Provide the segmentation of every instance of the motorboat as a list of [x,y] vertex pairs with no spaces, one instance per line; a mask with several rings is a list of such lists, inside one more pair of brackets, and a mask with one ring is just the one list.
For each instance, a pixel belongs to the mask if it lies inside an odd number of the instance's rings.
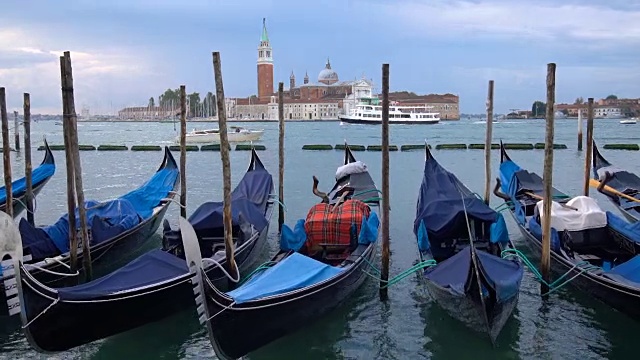
[[[236,126],[230,126],[227,134],[229,143],[247,142],[258,141],[262,136],[265,130],[251,130]],[[195,129],[186,134],[186,143],[195,143],[220,144],[220,129],[213,129],[197,130]],[[180,138],[179,135],[176,139],[176,143],[180,143]]]

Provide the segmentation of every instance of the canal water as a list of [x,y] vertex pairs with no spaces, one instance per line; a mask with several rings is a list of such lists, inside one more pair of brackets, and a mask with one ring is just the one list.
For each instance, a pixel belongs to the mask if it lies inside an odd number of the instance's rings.
[[[248,359],[612,359],[637,358],[636,345],[640,324],[583,293],[567,286],[554,293],[544,303],[539,296],[539,283],[526,271],[517,308],[503,330],[494,349],[485,336],[467,329],[430,301],[425,289],[419,287],[415,276],[408,277],[390,288],[390,300],[384,303],[379,301],[376,281],[370,278],[347,303],[321,320],[248,355]],[[215,358],[204,328],[198,324],[194,307],[160,322],[152,324],[59,354],[41,355],[30,348],[16,319],[3,319],[0,328],[0,359],[186,359]],[[342,125],[337,122],[286,123],[285,182],[286,223],[293,225],[319,199],[311,194],[313,174],[319,178],[321,191],[332,187],[336,168],[341,164],[343,153],[339,151],[302,151],[303,144],[380,144],[381,127],[366,125]],[[418,257],[412,226],[424,162],[423,151],[403,152],[390,153],[390,192],[391,276],[395,275],[410,267]],[[154,173],[162,160],[162,152],[110,152],[86,151],[81,153],[85,199],[104,200],[118,196],[142,184]],[[173,145],[178,125],[172,123],[79,123],[80,144],[148,144]],[[393,125],[390,130],[390,143],[396,145],[430,143],[484,143],[485,124],[468,119],[429,126]],[[187,153],[188,215],[204,202],[222,199],[222,172],[219,152],[204,151]],[[555,142],[568,144],[569,149],[555,151],[553,180],[556,187],[575,196],[581,191],[584,168],[584,152],[577,152],[577,120],[556,120]],[[442,165],[454,173],[472,190],[481,194],[484,188],[484,154],[482,150],[433,150],[433,154]],[[66,212],[66,188],[64,153],[56,150],[57,172],[37,198],[36,224],[51,224]],[[544,120],[507,120],[494,124],[494,142],[544,143]],[[640,125],[620,125],[617,120],[596,120],[594,133],[597,143],[640,143]],[[267,149],[258,153],[277,183],[278,157],[278,123],[242,123],[246,128],[266,130],[261,142]],[[45,134],[50,144],[62,144],[62,127],[49,120],[32,124],[34,147],[41,145]],[[640,174],[640,152],[603,150],[604,156],[615,164]],[[512,151],[510,156],[521,166],[542,174],[543,150]],[[355,152],[356,157],[367,164],[376,183],[381,187],[381,156],[379,152]],[[232,185],[237,183],[248,165],[249,151],[231,151]],[[273,217],[268,246],[263,255],[265,262],[277,249],[277,219]],[[160,246],[160,232],[121,262],[125,263],[144,251]],[[505,216],[509,231],[517,246],[526,252],[522,238],[510,216]],[[12,153],[13,177],[23,176],[24,163],[20,154]],[[166,217],[175,228],[179,215],[179,206],[172,205]],[[618,212],[603,196],[592,190],[601,207]],[[216,127],[215,123],[188,123],[188,130]],[[492,158],[493,180],[497,176],[499,152],[494,150]],[[43,151],[33,151],[33,162],[40,163]],[[493,196],[491,206],[497,207],[502,202]]]

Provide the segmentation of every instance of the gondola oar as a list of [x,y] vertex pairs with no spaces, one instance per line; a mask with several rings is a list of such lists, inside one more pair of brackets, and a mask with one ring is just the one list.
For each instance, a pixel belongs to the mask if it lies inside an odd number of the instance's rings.
[[[640,199],[635,198],[631,196],[621,192],[607,185],[603,185],[602,188],[607,191],[618,196],[622,197],[631,201],[640,202]],[[602,183],[597,180],[592,178],[589,182],[590,186],[598,188],[601,184]]]

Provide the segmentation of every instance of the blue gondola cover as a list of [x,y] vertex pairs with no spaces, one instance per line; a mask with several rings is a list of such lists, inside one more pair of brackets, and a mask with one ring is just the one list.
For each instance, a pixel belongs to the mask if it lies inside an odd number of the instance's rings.
[[622,234],[630,240],[637,243],[640,243],[640,222],[630,223],[608,211],[606,213],[608,225],[616,231]]
[[[32,181],[33,187],[50,177],[54,175],[56,169],[55,164],[47,164],[42,164],[32,171]],[[26,178],[24,177],[19,179],[12,182],[12,195],[15,197],[20,196],[26,192]],[[0,203],[6,202],[6,196],[5,185],[0,188]]]

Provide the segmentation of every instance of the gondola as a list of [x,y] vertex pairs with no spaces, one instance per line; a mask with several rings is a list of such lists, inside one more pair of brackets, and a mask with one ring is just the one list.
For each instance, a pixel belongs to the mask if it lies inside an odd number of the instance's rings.
[[365,272],[376,251],[375,243],[378,236],[379,220],[375,209],[379,208],[380,197],[364,163],[355,160],[349,148],[345,145],[345,163],[337,170],[335,186],[327,195],[317,190],[318,181],[314,176],[314,194],[323,198],[322,202],[313,206],[305,219],[298,220],[293,230],[283,224],[280,241],[280,250],[271,260],[270,266],[257,271],[247,280],[232,291],[223,292],[212,283],[202,268],[195,232],[187,226],[182,227],[184,245],[191,271],[195,273],[194,292],[201,324],[205,324],[216,355],[221,359],[233,359],[241,357],[294,331],[324,316],[353,294],[366,278]]
[[[637,270],[640,265],[640,256],[635,245],[640,241],[640,228],[636,224],[631,224],[610,212],[601,210],[594,199],[583,196],[577,196],[572,199],[566,194],[554,188],[552,192],[551,239],[551,269],[553,273],[568,280],[569,284],[636,319],[640,319],[640,274]],[[505,201],[523,236],[534,257],[540,260],[542,232],[541,223],[543,185],[542,178],[538,175],[521,168],[511,160],[501,143],[501,154],[500,175],[493,193]]]
[[598,150],[594,141],[593,146],[593,172],[594,180],[599,183],[597,189],[609,199],[630,222],[637,222],[640,218],[640,177],[623,169],[618,168],[609,163],[601,154]]
[[[169,148],[165,147],[164,158],[158,170],[146,183],[116,199],[100,202],[89,200],[85,201],[88,228],[90,235],[90,250],[95,277],[112,270],[112,263],[122,260],[122,256],[137,248],[157,230],[176,192],[179,182],[179,170]],[[23,248],[23,267],[28,270],[29,276],[45,286],[61,287],[76,284],[82,271],[70,273],[69,233],[68,214],[64,214],[54,225],[37,227],[30,224],[23,218],[18,222]],[[83,254],[80,240],[78,243],[77,264],[82,264]],[[77,207],[75,208],[77,229],[81,229]],[[5,281],[12,275],[3,273],[3,280]],[[4,295],[0,295],[0,301],[5,300]]]
[[491,208],[469,189],[452,173],[443,168],[433,157],[426,145],[426,154],[423,178],[418,199],[414,227],[421,263],[430,262],[435,265],[426,268],[420,279],[425,284],[434,300],[452,316],[476,331],[486,332],[493,344],[517,304],[519,291],[523,275],[523,267],[518,257],[502,256],[509,253],[505,250],[516,249],[510,240],[503,216]]
[[[12,281],[18,281],[20,303],[14,311],[20,313],[25,333],[31,346],[40,352],[46,353],[63,351],[162,319],[183,310],[193,308],[192,276],[187,267],[183,252],[173,247],[152,250],[140,256],[123,267],[105,276],[80,285],[56,289],[43,284],[33,277],[24,264],[16,263],[20,270]],[[270,196],[274,186],[271,177],[253,150],[251,165],[233,193],[233,203],[234,225],[241,224],[240,232],[234,232],[239,269],[242,273],[255,257],[260,244],[266,243],[269,221],[275,205]],[[189,221],[200,231],[218,234],[223,232],[221,203],[205,203],[200,208],[209,212],[207,219],[199,217],[204,210],[197,210]],[[198,250],[210,256],[210,263],[224,264],[224,249],[217,251],[222,238],[203,238],[200,233]],[[204,269],[212,277],[220,277],[221,271],[219,267],[212,265]]]
[[[45,138],[44,143],[45,157],[39,166],[32,171],[32,190],[34,198],[36,197],[55,173],[56,167],[53,154]],[[17,218],[26,207],[26,201],[25,201],[27,186],[25,177],[24,177],[12,182],[13,212],[13,217]],[[0,211],[6,212],[6,189],[4,185],[0,189]]]

